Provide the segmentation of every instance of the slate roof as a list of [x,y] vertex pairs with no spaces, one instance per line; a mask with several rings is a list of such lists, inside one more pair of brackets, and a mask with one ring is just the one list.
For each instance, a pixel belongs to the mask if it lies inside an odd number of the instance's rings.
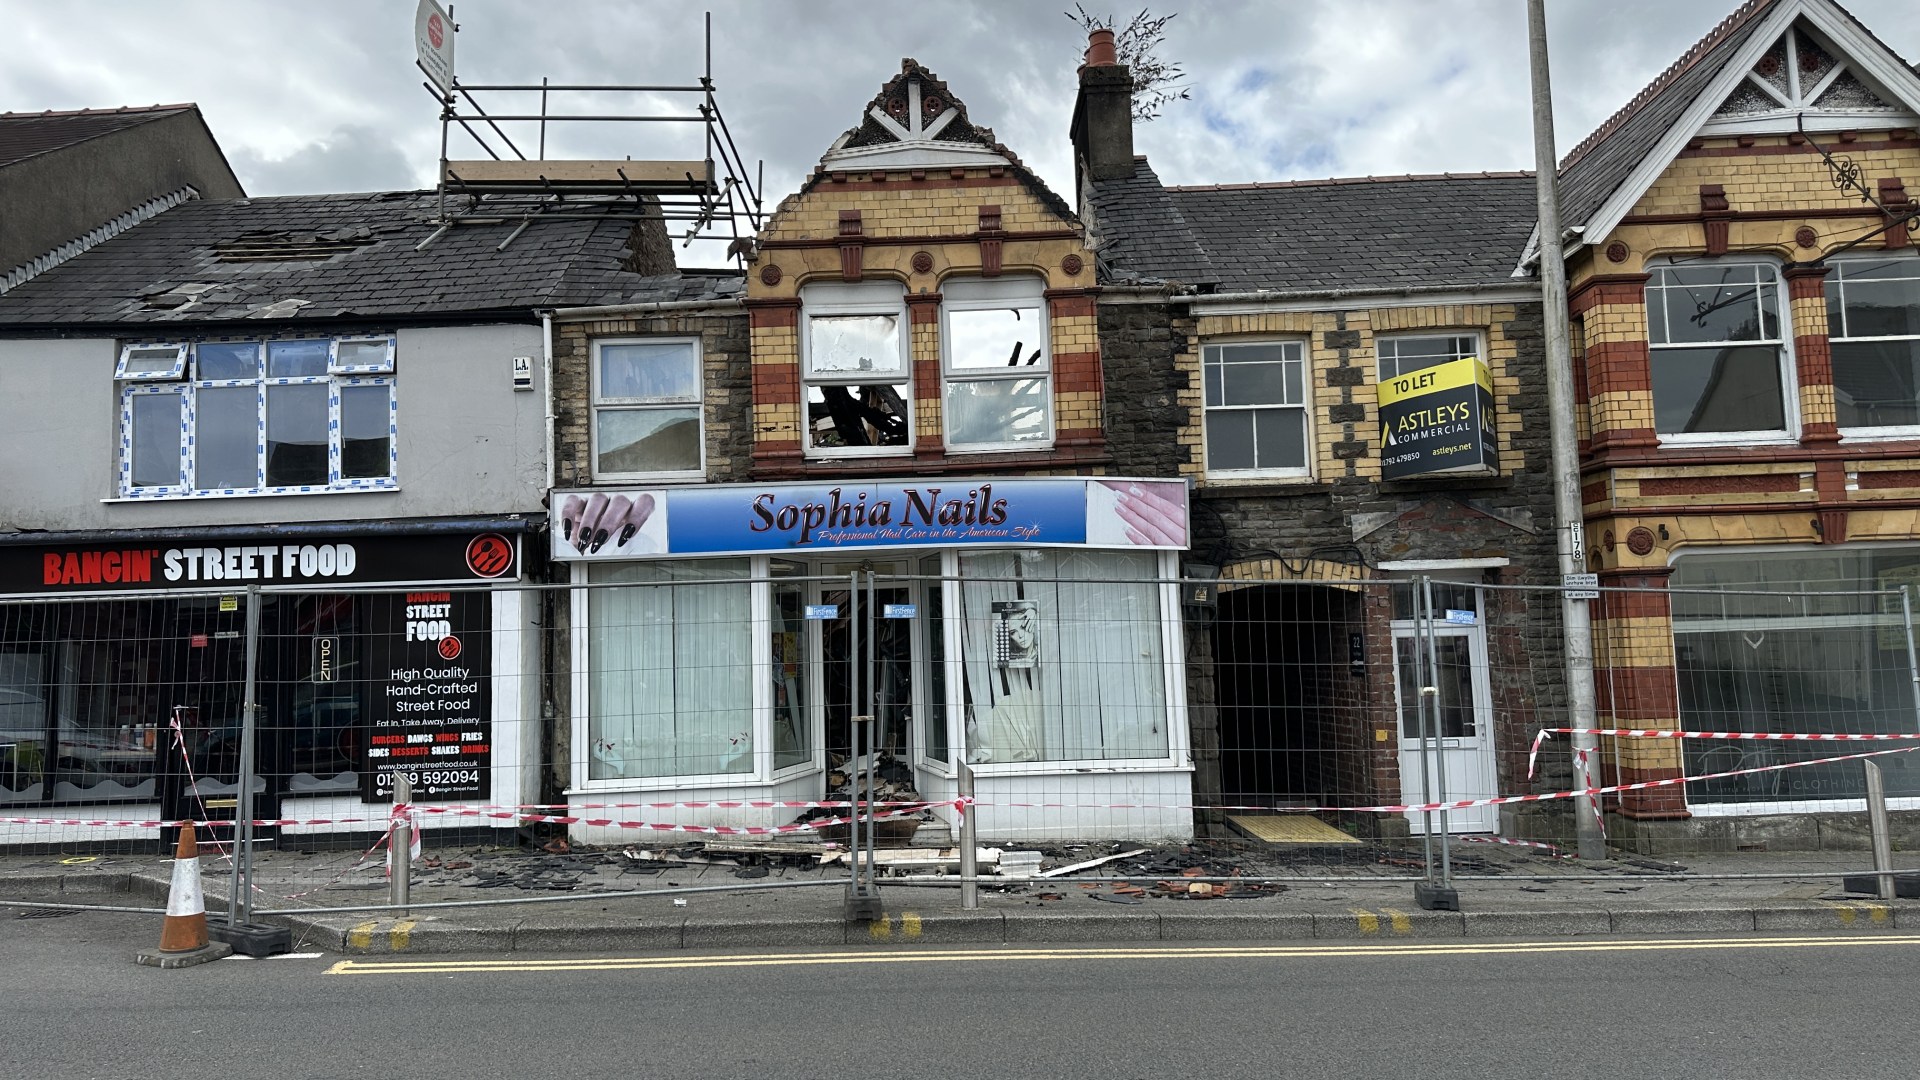
[[1561,219],[1566,226],[1585,224],[1630,175],[1752,35],[1776,0],[1748,0],[1709,32],[1574,149],[1559,163]]
[[0,113],[0,168],[120,130],[195,109],[192,103],[98,110],[28,113]]
[[[623,270],[634,222],[610,217],[537,221],[500,250],[533,200],[507,200],[486,207],[507,217],[501,224],[458,225],[421,250],[417,247],[435,232],[433,191],[316,195],[186,202],[0,295],[0,327],[219,322],[246,318],[298,321],[419,318],[487,313],[525,313],[547,307],[701,299],[741,292],[738,275],[682,274],[646,277]],[[571,200],[562,207],[576,213],[595,209],[590,202]]]
[[1163,187],[1144,159],[1137,159],[1133,178],[1094,182],[1093,198],[1100,256],[1109,280],[1162,279],[1219,292],[1259,291],[1295,292],[1444,285],[1507,286],[1534,221],[1534,186],[1530,173],[1498,173],[1362,178],[1198,187]]

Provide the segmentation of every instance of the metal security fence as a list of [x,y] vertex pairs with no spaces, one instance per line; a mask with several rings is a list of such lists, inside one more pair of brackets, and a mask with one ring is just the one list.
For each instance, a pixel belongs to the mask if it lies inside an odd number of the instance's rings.
[[682,888],[847,887],[850,913],[887,880],[986,885],[1093,876],[1167,894],[1202,884],[1242,896],[1285,881],[1384,878],[1426,883],[1568,871],[1577,813],[1599,813],[1614,856],[1661,859],[1787,843],[1866,852],[1872,781],[1895,810],[1920,808],[1920,782],[1904,749],[1920,744],[1911,608],[1904,590],[1681,588],[1603,589],[1592,603],[1597,715],[1574,718],[1567,705],[1560,589],[1511,583],[1503,575],[1191,580],[1162,575],[1155,555],[1024,550],[842,564],[745,558],[595,565],[570,584],[208,592],[0,601],[0,848],[94,858],[162,855],[180,822],[193,820],[237,904],[263,910],[379,908],[397,870],[414,905],[519,902]]

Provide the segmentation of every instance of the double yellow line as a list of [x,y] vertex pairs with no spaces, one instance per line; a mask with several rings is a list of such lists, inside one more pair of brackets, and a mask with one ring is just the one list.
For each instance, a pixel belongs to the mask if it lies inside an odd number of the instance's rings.
[[746,967],[778,967],[955,962],[1079,961],[1163,959],[1291,959],[1378,956],[1401,957],[1698,951],[1920,945],[1920,935],[1875,934],[1856,937],[1798,937],[1703,939],[1576,940],[1440,944],[1416,942],[1253,946],[1190,946],[1001,948],[989,945],[971,949],[915,951],[859,951],[654,957],[581,957],[559,959],[421,960],[345,960],[328,967],[326,975],[451,975],[481,973],[658,970]]

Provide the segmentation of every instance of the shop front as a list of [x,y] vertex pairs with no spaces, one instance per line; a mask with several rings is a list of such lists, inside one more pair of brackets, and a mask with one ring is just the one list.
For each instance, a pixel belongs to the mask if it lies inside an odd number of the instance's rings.
[[[123,821],[232,818],[237,804],[249,652],[258,707],[253,772],[256,817],[326,823],[283,826],[285,834],[381,832],[393,772],[407,770],[419,802],[526,801],[538,793],[520,791],[538,736],[521,718],[537,714],[520,698],[537,684],[530,604],[510,585],[520,576],[519,520],[418,522],[374,532],[339,526],[134,532],[0,546],[0,816]],[[157,829],[16,823],[0,825],[0,842],[14,844],[155,838]]]
[[[573,803],[587,805],[634,792],[669,793],[680,802],[795,802],[845,796],[856,751],[878,750],[879,797],[949,802],[958,794],[958,762],[974,768],[983,837],[1190,836],[1192,791],[1176,557],[1188,545],[1185,481],[1009,478],[559,491],[552,500],[551,557],[572,564]],[[675,809],[674,823],[766,826],[794,821],[796,807],[734,807]],[[935,830],[955,825],[950,805],[929,813]],[[582,825],[583,839],[612,839]]]

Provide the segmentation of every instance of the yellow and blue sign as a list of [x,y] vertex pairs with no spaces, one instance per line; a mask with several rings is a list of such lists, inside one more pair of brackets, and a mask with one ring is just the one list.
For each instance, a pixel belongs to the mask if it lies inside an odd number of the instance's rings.
[[1492,380],[1486,364],[1470,356],[1380,380],[1377,390],[1381,425],[1382,479],[1389,480],[1435,474],[1498,471]]

